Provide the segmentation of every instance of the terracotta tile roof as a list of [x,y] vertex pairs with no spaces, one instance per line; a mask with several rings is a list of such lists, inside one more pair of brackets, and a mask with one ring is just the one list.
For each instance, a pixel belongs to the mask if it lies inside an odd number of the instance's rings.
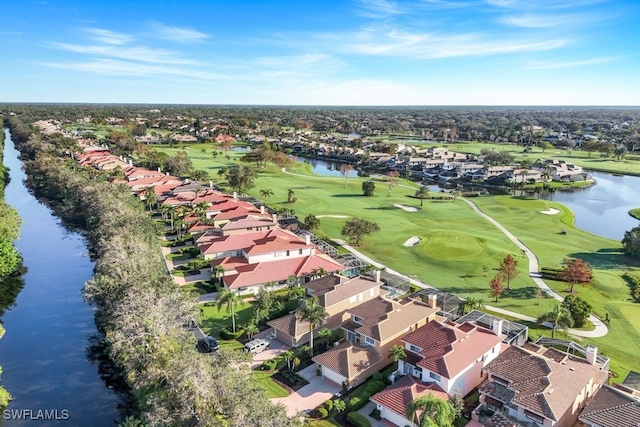
[[582,412],[579,418],[580,421],[600,427],[638,427],[640,424],[640,398],[631,395],[608,385],[604,385],[595,395],[591,401]]
[[333,348],[322,354],[315,356],[312,360],[320,365],[324,366],[346,378],[353,379],[370,367],[381,362],[386,363],[383,357],[379,354],[370,346],[358,346],[349,341],[347,341]]
[[370,400],[386,407],[406,419],[406,408],[409,403],[419,397],[425,395],[432,394],[436,397],[448,401],[450,396],[435,383],[424,383],[410,375],[406,375],[400,379],[386,389],[372,396]]
[[466,322],[460,325],[452,325],[433,320],[424,326],[402,338],[403,341],[421,348],[420,354],[422,358],[417,365],[446,378],[451,379],[462,372],[491,349],[500,343],[506,337],[502,334],[498,336],[488,329]]
[[252,232],[223,236],[211,236],[207,243],[199,246],[200,251],[204,254],[209,254],[222,253],[233,250],[244,250],[254,244],[255,240],[262,238],[269,234],[272,231],[260,231],[258,232]]
[[309,332],[309,322],[300,320],[296,315],[292,313],[284,316],[280,318],[272,320],[266,323],[271,326],[281,330],[287,332],[290,336],[298,338]]
[[361,326],[355,330],[361,334],[372,338],[384,344],[389,339],[412,326],[422,320],[434,315],[439,309],[430,307],[424,303],[410,299],[399,301],[388,300],[382,297],[378,297],[373,299],[348,310],[349,314],[360,318]]
[[231,221],[223,225],[221,229],[226,231],[233,230],[244,229],[256,227],[273,227],[277,226],[277,222],[273,221],[271,218],[257,217],[250,215],[245,215],[234,221]]
[[[530,345],[526,348],[511,346],[502,353],[494,360],[488,364],[485,370],[507,381],[507,387],[516,393],[511,402],[532,412],[557,421],[574,402],[576,398],[591,380],[595,383],[602,383],[606,377],[607,372],[601,371],[599,364],[592,365],[584,360],[568,355],[559,362],[544,355],[547,351],[543,347]],[[552,355],[557,359],[557,354],[553,351]]]

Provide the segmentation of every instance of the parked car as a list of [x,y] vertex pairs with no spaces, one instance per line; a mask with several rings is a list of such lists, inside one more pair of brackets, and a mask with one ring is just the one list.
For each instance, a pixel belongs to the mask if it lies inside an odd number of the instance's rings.
[[264,339],[255,339],[248,342],[244,345],[245,351],[255,355],[269,348],[270,342]]
[[216,339],[210,336],[204,337],[201,341],[204,347],[207,351],[211,352],[219,350],[220,347]]

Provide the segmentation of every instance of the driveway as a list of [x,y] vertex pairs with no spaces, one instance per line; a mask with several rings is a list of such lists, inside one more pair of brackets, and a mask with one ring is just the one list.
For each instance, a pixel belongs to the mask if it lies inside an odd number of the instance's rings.
[[297,415],[302,411],[311,410],[319,406],[332,397],[341,390],[341,386],[322,377],[316,375],[317,364],[313,364],[297,373],[302,377],[308,380],[309,384],[288,396],[283,398],[275,398],[270,400],[275,403],[282,403],[287,409],[287,413],[289,417],[293,417]]
[[251,370],[261,365],[265,361],[276,357],[284,352],[290,348],[280,341],[276,339],[271,338],[270,336],[272,329],[270,328],[257,334],[252,338],[256,339],[259,338],[263,339],[267,339],[270,343],[269,349],[255,355],[251,363]]

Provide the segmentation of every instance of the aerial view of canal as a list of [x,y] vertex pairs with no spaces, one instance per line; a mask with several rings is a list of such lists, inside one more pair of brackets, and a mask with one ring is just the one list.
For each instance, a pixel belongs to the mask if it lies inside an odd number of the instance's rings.
[[[97,364],[87,355],[91,337],[97,333],[92,308],[82,300],[81,287],[92,276],[93,264],[89,257],[82,236],[66,230],[48,208],[37,201],[23,184],[25,176],[9,133],[5,130],[4,164],[10,168],[11,181],[6,189],[6,201],[14,207],[23,219],[20,237],[16,244],[27,270],[24,287],[18,296],[14,306],[8,309],[1,319],[6,329],[6,334],[0,342],[0,364],[3,368],[2,384],[14,397],[1,422],[2,426],[39,425],[115,426],[120,416],[117,406],[121,400],[118,394],[109,388],[99,375]],[[28,421],[40,411],[48,411],[52,420]],[[28,417],[21,421],[17,417]]]

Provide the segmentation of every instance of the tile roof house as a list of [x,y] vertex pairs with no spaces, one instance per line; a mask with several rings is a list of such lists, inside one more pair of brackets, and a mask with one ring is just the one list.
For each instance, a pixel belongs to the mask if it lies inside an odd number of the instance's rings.
[[[435,300],[430,300],[430,305],[410,298],[399,301],[390,300],[379,296],[347,310],[343,316],[346,320],[342,325],[347,343],[351,343],[347,350],[338,350],[342,345],[313,358],[320,368],[323,376],[339,384],[347,381],[350,386],[358,385],[371,375],[381,369],[390,362],[388,357],[390,348],[394,345],[399,344],[402,336],[407,333],[417,329],[435,318],[439,308],[435,306]],[[379,356],[378,360],[369,364],[361,364],[358,369],[349,369],[345,366],[340,365],[340,369],[336,369],[336,360],[342,351],[356,352],[355,348],[364,348],[368,351],[375,351]]]
[[587,347],[586,360],[554,348],[549,348],[529,343],[522,347],[510,346],[495,359],[484,368],[489,377],[479,390],[481,394],[479,407],[473,412],[473,418],[481,422],[485,421],[479,416],[482,408],[497,412],[516,422],[525,423],[534,423],[550,427],[571,427],[576,421],[581,407],[601,386],[608,376],[607,368],[598,362],[596,347]]
[[370,400],[376,404],[377,408],[380,412],[380,417],[398,426],[408,426],[413,424],[406,417],[406,409],[409,403],[422,396],[430,394],[445,401],[449,399],[449,395],[442,390],[435,382],[425,383],[410,375],[406,375],[384,390],[372,396]]
[[482,383],[485,378],[482,369],[486,366],[500,354],[503,339],[507,337],[501,333],[502,325],[501,321],[496,321],[493,330],[467,323],[459,324],[440,323],[436,319],[409,334],[405,335],[402,339],[407,357],[398,361],[398,371],[402,374],[406,374],[419,378],[425,382],[434,382],[447,393],[451,395],[457,393],[464,396]]
[[634,391],[623,386],[616,384],[612,386],[605,385],[601,388],[583,410],[578,419],[587,427],[636,427],[640,426],[640,393]]
[[[342,325],[345,311],[380,295],[380,281],[379,274],[373,279],[361,277],[347,278],[336,274],[332,274],[310,281],[304,285],[308,295],[316,297],[318,304],[325,308],[328,316],[322,326],[334,330]],[[277,339],[291,346],[299,346],[309,341],[309,327],[308,322],[303,322],[293,313],[267,322],[273,327],[274,335]],[[322,328],[316,328],[317,331]]]

